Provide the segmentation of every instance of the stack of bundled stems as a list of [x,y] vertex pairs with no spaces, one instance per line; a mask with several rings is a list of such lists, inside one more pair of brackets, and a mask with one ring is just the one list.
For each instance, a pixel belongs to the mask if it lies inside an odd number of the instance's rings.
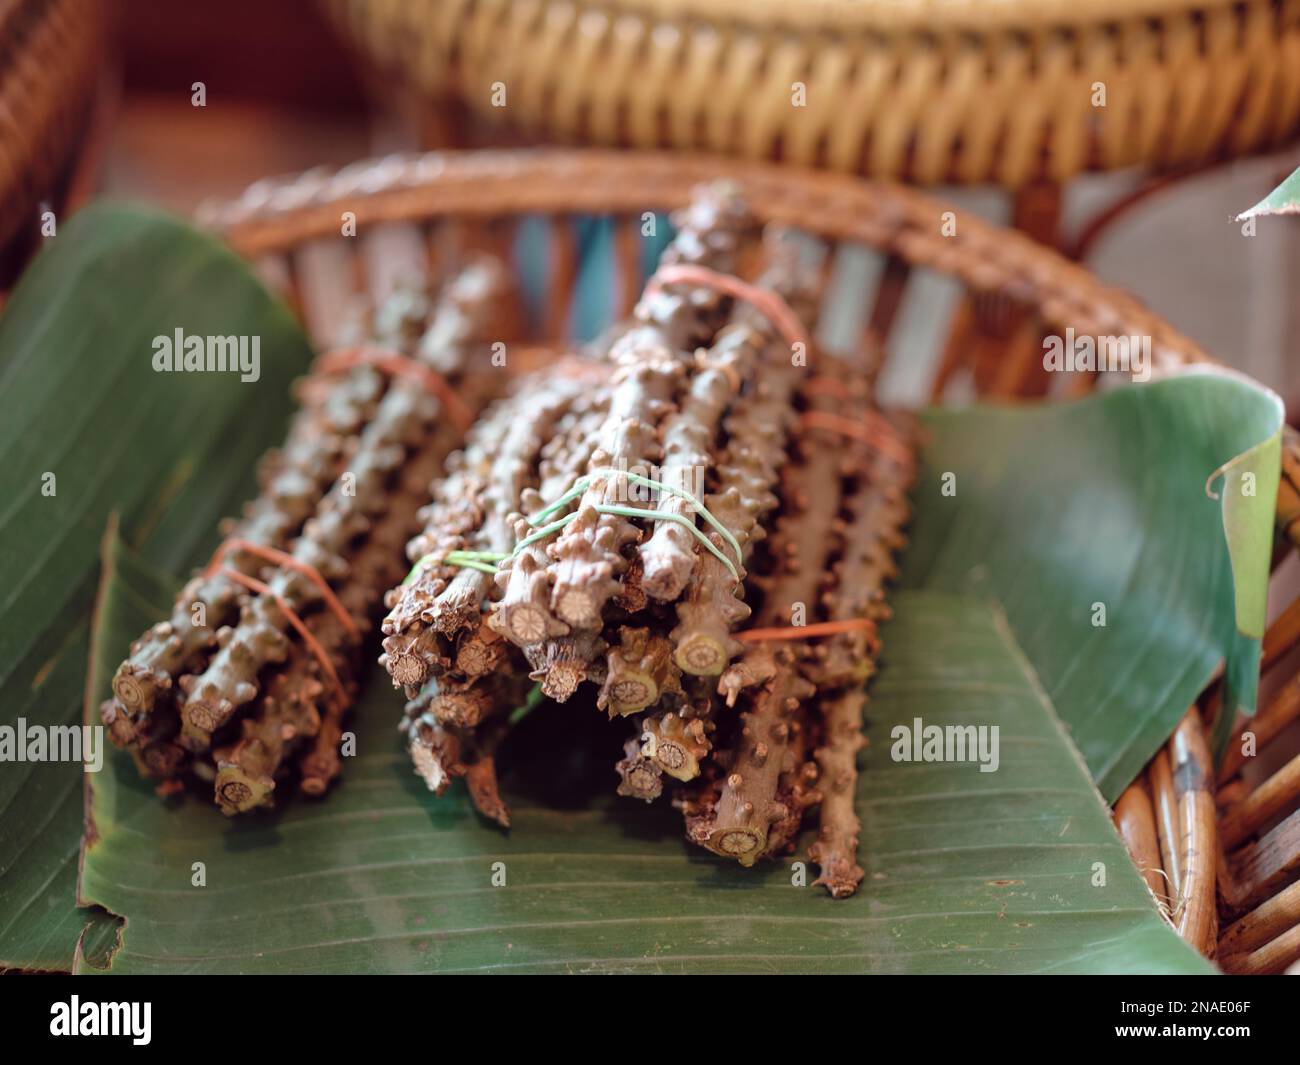
[[674,218],[677,234],[632,315],[589,355],[524,379],[485,414],[423,513],[425,529],[407,548],[413,569],[389,595],[382,663],[409,699],[402,724],[416,770],[436,793],[463,776],[478,810],[505,826],[509,816],[497,787],[495,751],[531,686],[560,703],[588,686],[599,708],[631,725],[618,772],[618,793],[653,802],[672,781],[690,840],[745,865],[791,850],[805,813],[819,806],[822,830],[811,853],[831,894],[851,895],[860,880],[854,795],[864,687],[876,652],[875,628],[907,516],[906,492],[913,473],[907,425],[878,413],[845,364],[813,353],[803,328],[817,302],[818,275],[789,234],[759,229],[733,186],[706,187]]
[[300,404],[283,446],[265,457],[259,471],[259,495],[221,529],[225,538],[212,563],[182,589],[170,617],[142,634],[118,668],[102,715],[114,743],[129,750],[141,771],[171,792],[193,777],[212,787],[217,805],[228,815],[271,804],[277,784],[295,778],[302,793],[320,796],[339,773],[343,716],[355,696],[362,648],[382,609],[383,593],[406,572],[401,548],[419,527],[418,511],[448,455],[463,442],[465,426],[450,412],[475,414],[500,390],[503,375],[490,367],[490,331],[506,294],[507,276],[494,260],[475,258],[434,295],[401,291],[359,323],[372,345],[318,366],[297,385]]

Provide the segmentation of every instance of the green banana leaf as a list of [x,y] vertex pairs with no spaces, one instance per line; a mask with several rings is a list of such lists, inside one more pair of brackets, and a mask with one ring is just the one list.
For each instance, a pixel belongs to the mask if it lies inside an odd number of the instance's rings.
[[[80,885],[85,899],[128,918],[110,971],[415,971],[1198,972],[1210,970],[1162,921],[1118,839],[1070,731],[1083,736],[1097,757],[1093,775],[1122,787],[1121,765],[1139,766],[1162,741],[1224,654],[1256,661],[1258,640],[1237,633],[1234,589],[1221,524],[1268,524],[1272,505],[1223,508],[1204,491],[1208,473],[1243,452],[1227,475],[1235,483],[1249,464],[1276,471],[1277,407],[1272,397],[1233,377],[1193,375],[1060,408],[934,413],[917,493],[916,533],[868,714],[869,745],[858,794],[866,879],[858,896],[838,902],[826,898],[793,860],[749,872],[687,847],[674,811],[609,797],[620,735],[596,715],[545,705],[524,718],[502,756],[514,823],[508,836],[479,822],[462,793],[434,800],[418,785],[392,729],[399,703],[383,678],[374,680],[355,716],[359,752],[327,803],[291,802],[271,815],[226,823],[200,800],[168,807],[120,760],[93,781],[92,831]],[[125,639],[169,600],[164,584],[114,546],[97,628],[101,646],[91,687],[103,692]],[[897,761],[898,741],[922,725],[998,728],[997,772],[971,764]],[[1071,472],[1070,490],[1128,518],[1122,528],[1093,517],[1091,538],[1071,528],[1081,505],[1050,487]],[[1112,602],[1106,627],[1072,625],[1067,614],[1082,592]],[[1237,569],[1254,580],[1265,535],[1238,547]],[[1081,454],[1079,444],[1117,433],[1128,445]],[[1213,442],[1186,444],[1190,424]],[[957,473],[955,496],[940,489],[949,472]],[[1132,555],[1115,556],[1114,537]]]
[[[1098,787],[1112,797],[1162,741],[1222,659],[1226,661],[1230,705],[1251,709],[1278,452],[1279,408],[1275,398],[1233,377],[1193,375],[1061,407],[932,413],[917,490],[913,537],[868,712],[868,738],[858,796],[866,881],[852,900],[829,900],[793,858],[746,871],[686,846],[674,811],[611,797],[621,735],[595,714],[542,704],[519,723],[502,757],[515,824],[508,836],[480,822],[459,790],[435,800],[412,774],[393,727],[401,705],[383,677],[373,679],[353,718],[359,752],[326,802],[289,799],[276,811],[229,821],[196,797],[161,801],[116,751],[98,775],[52,766],[48,791],[7,784],[15,766],[0,769],[0,960],[58,969],[81,934],[74,966],[84,972],[425,971],[1211,971],[1163,922],[1111,826]],[[4,633],[60,652],[25,668],[61,722],[84,685],[92,714],[127,643],[164,611],[180,575],[212,549],[216,518],[248,493],[252,455],[282,433],[286,379],[307,361],[305,343],[273,304],[240,304],[248,274],[201,238],[176,233],[217,257],[202,284],[166,285],[182,271],[160,246],[121,274],[60,289],[65,313],[0,320],[0,375],[19,348],[74,365],[114,359],[122,382],[101,382],[61,415],[59,390],[23,400],[31,419],[74,419],[157,387],[156,375],[132,372],[150,338],[183,323],[187,333],[250,333],[256,305],[275,320],[262,354],[284,370],[278,387],[234,385],[228,403],[206,379],[191,397],[185,374],[140,409],[148,430],[108,437],[142,453],[95,475],[110,484],[73,545],[42,561],[31,579],[74,582],[56,626],[29,600],[0,612]],[[927,725],[970,724],[1000,731],[997,772],[973,764],[896,761],[897,736],[920,719]],[[98,567],[94,542],[112,505],[121,510],[124,539],[107,537],[88,678],[86,608]],[[120,301],[106,296],[119,280],[133,285],[137,347],[118,341]],[[181,404],[180,428],[239,420],[241,448],[215,428],[200,438],[154,428]],[[88,775],[87,837],[75,909],[71,881],[80,826],[75,799]],[[29,337],[91,320],[96,349]],[[41,467],[41,453],[11,456],[2,475],[19,482]],[[210,318],[180,319],[176,306],[218,306]],[[188,507],[156,503],[173,484]],[[1209,498],[1205,481],[1226,462],[1229,468]],[[1106,626],[1092,625],[1096,602],[1106,605]],[[47,286],[64,279],[64,270],[45,269]]]
[[[790,860],[746,871],[686,845],[674,811],[610,797],[620,735],[592,711],[575,725],[572,707],[541,706],[523,719],[503,757],[514,825],[508,835],[482,824],[459,792],[433,800],[413,774],[392,728],[397,702],[385,679],[375,680],[356,714],[358,754],[346,767],[344,782],[326,802],[292,802],[269,816],[227,821],[200,800],[163,804],[123,758],[95,777],[81,893],[127,919],[109,965],[113,973],[392,971],[485,972],[1207,972],[1206,964],[1161,920],[1027,659],[997,605],[944,591],[900,592],[870,710],[870,740],[858,794],[866,879],[856,897],[832,901]],[[104,691],[116,664],[114,647],[170,601],[171,588],[111,539],[91,682]],[[1000,729],[999,769],[985,774],[972,764],[893,762],[891,731],[920,717],[937,726],[971,724]]]
[[1300,213],[1300,168],[1296,169],[1275,189],[1266,198],[1236,217],[1239,222],[1259,215],[1283,215]]
[[[286,309],[268,295],[245,265],[220,244],[171,219],[135,208],[102,205],[75,215],[37,257],[0,317],[0,619],[0,726],[65,724],[80,721],[100,541],[110,509],[120,513],[124,536],[150,563],[175,572],[189,565],[215,545],[217,522],[251,494],[255,457],[282,438],[291,403],[288,383],[308,365],[310,346]],[[74,904],[84,774],[78,764],[0,763],[0,968],[69,969],[82,928],[119,923],[103,914],[79,911]],[[173,335],[178,327],[187,335],[245,335],[261,337],[261,376],[256,383],[241,383],[235,375],[153,372],[153,337]]]
[[1117,799],[1226,659],[1224,705],[1237,712],[1254,713],[1280,458],[1283,406],[1274,394],[1235,374],[1210,369],[1064,406],[931,411],[924,420],[932,436],[916,493],[917,511],[903,586],[965,593],[996,600],[1107,802]]

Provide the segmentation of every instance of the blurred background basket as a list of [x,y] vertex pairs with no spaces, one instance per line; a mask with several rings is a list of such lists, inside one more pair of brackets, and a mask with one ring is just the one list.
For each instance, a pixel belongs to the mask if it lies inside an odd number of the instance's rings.
[[995,183],[1014,188],[1041,180],[1061,182],[1084,170],[1201,165],[1286,143],[1300,131],[1300,3],[1288,0],[543,0],[323,0],[376,70],[422,97],[433,125],[446,129],[445,111],[458,105],[482,122],[538,140],[630,147],[698,150],[917,182]]
[[[1160,242],[1168,261],[1152,272],[1142,246],[1107,239],[1138,227],[1154,203],[1197,203],[1207,185],[1191,179],[1217,163],[1219,187],[1250,183],[1248,157],[1277,184],[1297,163],[1260,155],[1294,145],[1300,134],[1300,0],[719,0],[318,0],[360,59],[372,100],[405,129],[406,143],[436,149],[550,144],[695,151],[945,187],[943,195],[1159,298],[1164,313],[1234,364],[1294,399],[1300,376],[1275,350],[1295,329],[1284,303],[1202,313],[1205,302],[1182,299],[1187,283],[1226,290],[1248,270],[1252,291],[1261,293],[1277,275],[1294,278],[1296,257],[1284,249],[1245,252],[1223,203],[1166,216]],[[971,298],[956,312],[951,333],[954,345],[994,351],[1015,341],[1021,319],[995,294]],[[1172,247],[1196,232],[1202,252],[1182,255]],[[1260,197],[1242,191],[1239,211]],[[1285,315],[1281,333],[1265,322]]]
[[[1151,336],[1156,373],[1210,359],[1198,346],[1125,294],[1021,234],[956,212],[953,236],[942,236],[940,222],[949,205],[892,183],[694,156],[593,151],[539,150],[402,155],[256,184],[236,201],[210,205],[200,212],[297,309],[320,347],[335,344],[354,300],[364,292],[381,299],[400,281],[437,280],[461,251],[481,247],[518,264],[520,246],[544,245],[549,266],[543,279],[519,279],[530,296],[518,339],[539,342],[588,336],[631,307],[659,249],[642,238],[643,211],[665,212],[684,204],[696,183],[724,176],[739,182],[757,217],[801,229],[829,282],[815,330],[828,350],[856,354],[863,372],[874,379],[908,378],[916,401],[1087,393],[1099,385],[1097,374],[1078,374],[1049,389],[1042,366],[1042,337],[1051,334]],[[1290,729],[1300,717],[1300,601],[1276,618],[1265,640],[1262,712],[1250,723],[1265,754],[1256,759],[1228,759],[1217,791],[1202,723],[1217,714],[1217,689],[1213,684],[1115,808],[1116,823],[1166,915],[1185,938],[1233,972],[1277,972],[1300,958],[1300,849],[1300,761]],[[951,343],[967,332],[958,320],[931,352],[900,351],[894,329],[907,289],[937,276],[958,284],[966,294],[955,315],[983,301],[1007,320],[1010,343]],[[1279,500],[1279,562],[1300,539],[1300,445],[1287,435]],[[359,237],[339,236],[344,212],[351,212]]]
[[107,33],[108,9],[100,0],[8,0],[0,5],[0,204],[0,291],[13,275],[26,251],[39,237],[42,210],[60,211],[70,190],[72,165],[90,121]]

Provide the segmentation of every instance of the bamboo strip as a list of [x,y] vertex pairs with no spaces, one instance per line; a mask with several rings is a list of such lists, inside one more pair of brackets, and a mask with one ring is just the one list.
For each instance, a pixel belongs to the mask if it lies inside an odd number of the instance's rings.
[[1197,708],[1192,706],[1168,743],[1177,803],[1180,891],[1175,924],[1181,936],[1203,954],[1209,954],[1215,931],[1215,863],[1217,855],[1212,763],[1199,721]]
[[1288,931],[1300,925],[1300,881],[1290,886],[1235,922],[1225,930],[1219,941],[1219,956],[1225,959],[1230,956],[1251,953]]
[[1221,820],[1219,827],[1222,845],[1229,850],[1241,843],[1266,823],[1300,800],[1300,754],[1240,802],[1229,808]]
[[1164,878],[1154,810],[1143,780],[1139,779],[1129,786],[1120,797],[1113,810],[1113,818],[1133,862],[1155,898],[1164,900],[1169,895]]

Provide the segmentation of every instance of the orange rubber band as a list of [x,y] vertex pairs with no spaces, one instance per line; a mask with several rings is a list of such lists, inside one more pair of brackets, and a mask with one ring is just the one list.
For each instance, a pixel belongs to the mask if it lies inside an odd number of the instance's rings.
[[805,395],[829,395],[835,398],[846,400],[855,398],[852,389],[840,378],[828,375],[820,375],[810,379],[804,386],[803,391]]
[[646,294],[652,294],[667,284],[680,283],[695,284],[713,289],[751,304],[770,321],[791,345],[802,344],[806,352],[811,353],[814,344],[798,317],[782,297],[773,291],[748,283],[737,277],[692,264],[675,264],[660,267],[650,279],[646,287]]
[[341,704],[346,706],[348,699],[341,681],[327,652],[284,598],[264,583],[241,572],[228,568],[223,568],[219,571],[225,576],[261,595],[273,598],[327,675]]
[[904,467],[910,467],[914,460],[911,451],[900,441],[887,421],[875,413],[869,413],[864,421],[822,411],[808,411],[801,418],[804,427],[828,430],[866,443]]
[[855,618],[800,626],[757,628],[734,633],[735,638],[743,642],[758,642],[784,640],[794,640],[839,634],[859,630],[869,630],[874,634],[877,624],[869,618]]
[[[218,569],[227,554],[233,550],[241,550],[281,567],[292,569],[307,577],[321,593],[327,605],[354,639],[361,639],[361,634],[354,620],[322,576],[314,567],[284,552],[240,538],[230,538],[219,546],[205,570],[205,575],[210,575]],[[291,620],[298,615],[291,613]],[[224,569],[227,574],[233,571]]]
[[341,373],[361,365],[369,366],[395,377],[401,377],[414,381],[440,402],[447,413],[462,432],[467,432],[474,423],[474,415],[446,379],[425,364],[396,352],[371,346],[358,346],[334,351],[321,356],[312,367],[312,373],[327,375]]

